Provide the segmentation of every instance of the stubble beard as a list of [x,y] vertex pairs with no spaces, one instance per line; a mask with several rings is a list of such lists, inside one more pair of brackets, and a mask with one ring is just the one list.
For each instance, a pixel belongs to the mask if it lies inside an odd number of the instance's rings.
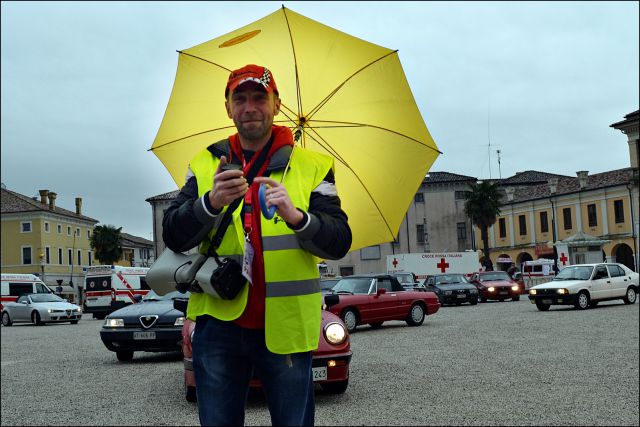
[[259,126],[251,126],[251,128],[247,128],[244,124],[240,122],[236,122],[236,127],[241,137],[248,142],[260,142],[268,135],[271,130],[272,124],[267,122],[263,120]]

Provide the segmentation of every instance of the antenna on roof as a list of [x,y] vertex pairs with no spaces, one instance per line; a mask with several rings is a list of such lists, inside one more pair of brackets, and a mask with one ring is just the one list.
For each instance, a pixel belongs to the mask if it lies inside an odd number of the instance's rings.
[[499,175],[499,179],[501,179],[501,170],[500,165],[501,157],[500,159],[501,150],[499,149],[496,150],[498,157],[498,161]]

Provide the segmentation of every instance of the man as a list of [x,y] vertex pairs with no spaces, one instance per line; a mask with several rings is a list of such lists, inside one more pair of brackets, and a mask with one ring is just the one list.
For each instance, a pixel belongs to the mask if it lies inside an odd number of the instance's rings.
[[[250,379],[254,373],[261,379],[273,425],[314,425],[314,387],[311,368],[312,352],[318,345],[321,317],[321,298],[317,258],[339,259],[348,253],[352,238],[346,214],[342,211],[334,180],[332,158],[294,146],[289,128],[273,125],[274,116],[279,113],[281,104],[273,75],[266,67],[248,65],[230,73],[225,92],[225,107],[238,132],[198,153],[191,161],[185,185],[166,212],[163,221],[163,239],[170,249],[181,252],[198,245],[201,253],[208,253],[210,243],[228,206],[236,199],[242,198],[216,252],[221,256],[236,259],[243,264],[245,276],[250,279],[233,300],[221,300],[205,293],[191,293],[186,317],[197,320],[192,345],[199,415],[201,425],[242,425]],[[258,189],[260,184],[266,184],[266,207],[276,206],[276,216],[270,220],[263,217],[259,205]],[[252,183],[248,176],[252,169],[260,169]]]

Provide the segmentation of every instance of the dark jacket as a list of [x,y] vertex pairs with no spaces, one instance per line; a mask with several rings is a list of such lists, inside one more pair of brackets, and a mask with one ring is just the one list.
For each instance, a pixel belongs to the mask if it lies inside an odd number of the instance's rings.
[[[327,259],[338,259],[344,257],[350,249],[352,238],[351,230],[347,221],[347,216],[341,208],[341,202],[338,196],[324,194],[314,190],[311,195],[308,212],[303,212],[305,219],[301,222],[305,225],[310,218],[308,226],[302,232],[289,225],[296,233],[302,247],[320,258]],[[176,252],[182,252],[192,249],[203,241],[220,216],[212,217],[213,208],[209,205],[208,192],[200,198],[196,179],[189,170],[186,183],[163,215],[163,239],[167,247]],[[292,147],[286,146],[274,153],[268,166],[267,172],[285,169]],[[207,147],[214,157],[229,156],[229,144],[227,139]],[[326,183],[335,184],[333,173],[331,170],[325,179]]]

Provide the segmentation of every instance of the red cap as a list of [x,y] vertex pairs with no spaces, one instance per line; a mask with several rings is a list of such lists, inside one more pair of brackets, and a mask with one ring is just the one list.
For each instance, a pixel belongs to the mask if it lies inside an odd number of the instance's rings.
[[250,64],[239,69],[232,71],[229,76],[225,91],[225,98],[228,96],[229,92],[233,92],[238,86],[246,82],[253,82],[261,84],[269,94],[273,92],[278,96],[278,90],[273,75],[266,67]]

